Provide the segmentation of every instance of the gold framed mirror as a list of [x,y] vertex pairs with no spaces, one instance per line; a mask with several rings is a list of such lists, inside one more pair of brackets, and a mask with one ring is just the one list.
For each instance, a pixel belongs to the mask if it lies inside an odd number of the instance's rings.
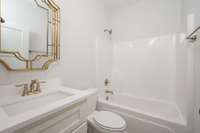
[[26,71],[47,70],[50,64],[60,59],[60,10],[56,3],[52,0],[0,0],[0,15],[1,13],[0,20],[0,62],[7,70],[12,71]]

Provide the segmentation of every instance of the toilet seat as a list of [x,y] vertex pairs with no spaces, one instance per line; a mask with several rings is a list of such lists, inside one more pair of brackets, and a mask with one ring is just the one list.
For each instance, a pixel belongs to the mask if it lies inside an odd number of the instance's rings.
[[101,111],[97,113],[96,113],[93,118],[93,119],[97,125],[99,125],[101,128],[112,131],[122,131],[126,129],[126,123],[122,117],[114,113],[106,111]]

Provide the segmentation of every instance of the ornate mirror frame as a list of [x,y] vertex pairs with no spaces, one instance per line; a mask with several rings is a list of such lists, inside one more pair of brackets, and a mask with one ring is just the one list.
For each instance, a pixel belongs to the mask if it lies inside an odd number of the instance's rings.
[[[52,19],[48,20],[48,24],[51,24],[51,46],[51,51],[50,55],[48,54],[42,54],[36,55],[33,59],[29,60],[30,59],[26,59],[19,53],[21,52],[13,51],[4,51],[0,49],[0,54],[5,56],[10,55],[14,57],[15,57],[15,59],[21,62],[25,63],[25,68],[20,69],[12,68],[5,60],[0,57],[0,64],[1,64],[9,71],[31,71],[46,70],[49,68],[50,64],[60,59],[60,9],[56,3],[54,1],[56,0],[34,0],[39,8],[45,8],[37,1],[40,1],[48,6],[49,9],[45,9],[48,10],[50,9],[51,14],[51,18]],[[39,61],[46,58],[48,59],[44,61],[46,62],[40,65],[42,66],[38,68],[34,68],[33,65],[33,64],[35,61]],[[0,17],[0,29],[1,32],[1,27],[3,22],[4,21],[2,17]],[[1,34],[3,34],[0,32],[0,47],[1,45]],[[1,0],[0,2],[1,4]],[[47,45],[49,45],[48,43]]]

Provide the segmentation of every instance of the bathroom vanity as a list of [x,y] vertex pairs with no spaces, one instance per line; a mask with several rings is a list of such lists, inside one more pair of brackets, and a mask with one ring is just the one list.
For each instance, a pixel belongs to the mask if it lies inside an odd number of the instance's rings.
[[87,133],[87,118],[90,113],[94,110],[96,105],[97,91],[96,89],[92,89],[81,91],[73,89],[60,86],[50,88],[46,86],[42,89],[42,93],[35,95],[23,97],[20,95],[14,95],[1,98],[0,107],[0,133]]

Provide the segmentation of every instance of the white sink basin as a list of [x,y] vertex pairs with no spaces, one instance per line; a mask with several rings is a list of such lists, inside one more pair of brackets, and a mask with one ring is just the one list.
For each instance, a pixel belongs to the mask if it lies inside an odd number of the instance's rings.
[[15,102],[8,104],[2,105],[3,110],[7,113],[8,116],[13,116],[21,114],[26,112],[29,111],[42,107],[46,106],[53,103],[66,98],[70,96],[72,96],[73,95],[65,92],[59,91],[55,91],[57,92],[53,92],[45,95],[33,97],[33,98],[28,99],[16,102]]

